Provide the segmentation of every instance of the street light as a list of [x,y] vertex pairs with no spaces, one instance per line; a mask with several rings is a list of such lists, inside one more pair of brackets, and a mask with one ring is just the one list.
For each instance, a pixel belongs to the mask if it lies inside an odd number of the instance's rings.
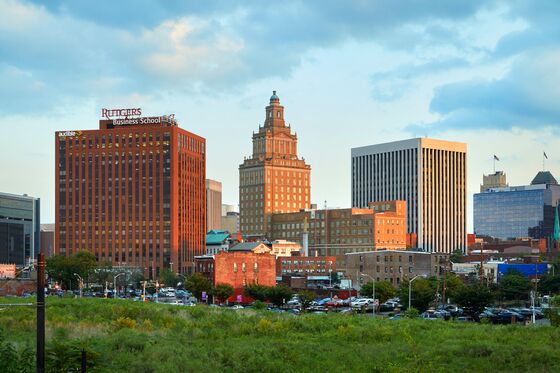
[[82,297],[83,280],[82,278],[79,274],[75,273],[74,274],[77,278],[78,276],[79,282],[80,280],[79,289],[79,295],[81,299]]
[[375,315],[376,304],[375,295],[375,278],[367,274],[361,273],[360,274],[361,276],[368,277],[372,280],[372,294],[373,302],[372,313],[372,317],[376,316]]
[[115,299],[117,294],[116,285],[116,280],[119,276],[127,274],[125,273],[120,273],[113,277],[114,283],[114,297]]
[[411,307],[411,296],[412,282],[418,278],[420,278],[420,277],[424,278],[427,276],[423,275],[418,275],[414,277],[409,281],[409,290],[408,309],[412,308]]

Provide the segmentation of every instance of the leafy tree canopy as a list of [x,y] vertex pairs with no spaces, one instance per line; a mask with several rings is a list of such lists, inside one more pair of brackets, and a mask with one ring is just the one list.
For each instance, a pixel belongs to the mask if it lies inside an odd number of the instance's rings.
[[261,285],[251,284],[253,285],[245,286],[244,289],[244,294],[252,299],[264,302],[267,298],[267,287]]
[[506,300],[516,300],[527,299],[529,295],[529,290],[531,289],[531,285],[528,280],[528,279],[524,277],[522,273],[518,271],[510,270],[500,279],[499,286],[499,290],[502,297]]
[[[379,302],[382,303],[386,302],[387,300],[394,297],[396,293],[396,290],[390,282],[386,281],[376,281],[375,284],[375,295],[376,299],[379,299]],[[361,286],[360,295],[366,297],[372,297],[372,290],[373,282],[369,282]]]
[[176,287],[177,283],[179,282],[179,278],[175,272],[168,268],[165,268],[160,271],[159,281],[167,287]]
[[227,284],[217,284],[212,290],[212,295],[216,297],[219,301],[223,303],[224,302],[230,297],[234,294],[234,289],[231,285]]
[[275,305],[280,307],[286,302],[288,302],[291,298],[293,293],[290,288],[283,285],[279,285],[279,286],[267,288],[266,294],[269,301]]
[[302,291],[298,294],[301,305],[302,310],[306,310],[317,297],[317,295],[311,291],[305,290],[303,291]]
[[185,284],[185,288],[191,292],[196,298],[200,300],[203,292],[209,293],[212,287],[210,281],[200,273],[196,272],[189,276],[186,280]]
[[479,319],[479,314],[483,312],[486,307],[492,304],[494,296],[490,289],[479,284],[473,284],[464,286],[457,290],[455,297],[455,303],[462,308],[466,314],[477,320]]

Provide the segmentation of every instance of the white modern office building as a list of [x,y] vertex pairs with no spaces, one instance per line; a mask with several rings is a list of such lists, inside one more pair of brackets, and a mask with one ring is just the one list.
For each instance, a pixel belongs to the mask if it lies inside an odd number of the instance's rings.
[[352,207],[367,208],[368,203],[387,200],[405,200],[407,204],[407,223],[408,231],[417,235],[417,246],[429,252],[441,252],[450,253],[457,249],[466,250],[466,197],[466,163],[467,145],[463,143],[423,138],[407,140],[355,148],[351,149],[352,187]]

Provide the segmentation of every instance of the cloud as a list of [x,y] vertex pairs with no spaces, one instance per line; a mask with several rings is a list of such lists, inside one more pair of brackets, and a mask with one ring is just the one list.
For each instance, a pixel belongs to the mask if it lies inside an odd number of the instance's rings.
[[[180,93],[209,93],[234,92],[260,79],[289,76],[301,63],[306,53],[319,48],[329,48],[349,40],[369,41],[395,48],[407,49],[419,43],[441,40],[445,33],[435,26],[423,31],[423,38],[415,38],[415,25],[451,22],[468,18],[485,6],[483,1],[457,1],[434,4],[430,1],[395,1],[384,3],[358,0],[314,2],[290,1],[274,4],[257,1],[234,2],[228,1],[200,2],[137,0],[81,2],[58,0],[46,1],[0,0],[0,59],[6,65],[32,75],[34,80],[12,77],[9,82],[32,94],[34,82],[43,82],[49,93],[27,98],[43,102],[52,107],[65,103],[93,99],[103,101],[108,94],[124,96],[149,92]],[[0,113],[27,110],[28,104],[1,107]],[[0,101],[9,93],[0,90]]]
[[557,67],[560,66],[560,47],[552,50],[534,50],[528,51],[517,58],[508,73],[502,78],[485,81],[470,81],[448,84],[437,88],[430,105],[430,110],[441,118],[433,123],[410,126],[409,130],[416,132],[427,129],[438,131],[451,128],[456,129],[488,128],[503,129],[510,129],[514,127],[525,128],[534,128],[551,126],[560,128],[560,108],[557,104],[560,100],[560,72]]

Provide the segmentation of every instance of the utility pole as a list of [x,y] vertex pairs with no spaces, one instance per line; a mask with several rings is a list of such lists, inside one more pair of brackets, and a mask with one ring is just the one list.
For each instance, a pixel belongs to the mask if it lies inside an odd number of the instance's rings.
[[36,340],[36,373],[45,373],[45,257],[43,252],[40,252],[38,256],[37,285],[37,316],[36,325],[37,329]]
[[443,270],[443,281],[442,298],[444,306],[446,303],[447,305],[446,296],[446,273],[448,261],[446,260],[448,259],[446,256],[444,260],[443,258],[443,265],[444,263]]

